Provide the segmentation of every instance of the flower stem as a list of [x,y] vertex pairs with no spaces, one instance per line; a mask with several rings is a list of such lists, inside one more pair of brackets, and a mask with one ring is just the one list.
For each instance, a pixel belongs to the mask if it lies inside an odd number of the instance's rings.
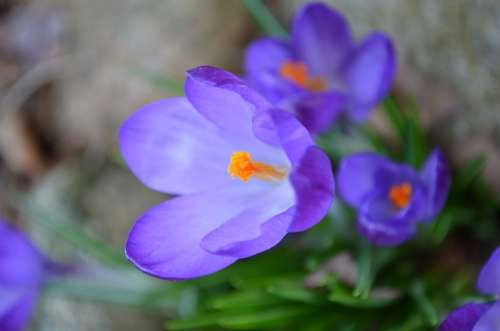
[[371,286],[373,275],[373,258],[372,249],[370,245],[363,240],[360,245],[358,260],[358,276],[356,288],[354,290],[353,295],[358,296],[364,299],[368,298]]
[[421,312],[427,321],[429,325],[434,326],[438,325],[438,316],[436,311],[434,307],[428,298],[425,294],[423,286],[420,281],[415,281],[412,285],[410,289],[410,294],[419,308]]

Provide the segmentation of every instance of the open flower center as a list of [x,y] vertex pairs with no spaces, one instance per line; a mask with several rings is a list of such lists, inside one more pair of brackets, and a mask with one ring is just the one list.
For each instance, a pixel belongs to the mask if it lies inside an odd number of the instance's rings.
[[410,183],[406,182],[400,184],[392,186],[389,191],[389,198],[391,202],[396,208],[401,209],[406,207],[411,199],[412,193],[412,187]]
[[310,91],[317,92],[321,92],[327,90],[327,85],[324,79],[318,77],[314,77],[310,75],[307,67],[304,63],[295,61],[285,61],[280,67],[279,71],[281,76],[286,79],[294,83],[299,86],[304,88]]
[[228,169],[228,173],[233,177],[239,177],[241,181],[246,182],[253,176],[259,179],[271,181],[275,181],[283,179],[286,175],[286,171],[282,169],[276,168],[270,165],[252,160],[251,156],[248,152],[244,151],[238,151],[232,153]]

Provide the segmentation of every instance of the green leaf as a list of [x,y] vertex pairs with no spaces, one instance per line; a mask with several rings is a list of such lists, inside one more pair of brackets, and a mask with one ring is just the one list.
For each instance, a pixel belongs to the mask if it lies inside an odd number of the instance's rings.
[[357,296],[353,296],[350,292],[345,290],[340,287],[336,287],[331,293],[329,297],[330,301],[347,307],[360,308],[379,308],[384,307],[390,304],[396,300],[394,299],[378,299],[367,297],[369,298],[364,298]]
[[168,321],[165,325],[165,329],[169,331],[182,330],[189,330],[208,327],[217,325],[217,320],[225,314],[221,313],[212,313],[210,314],[201,314],[191,318],[180,319]]
[[225,316],[217,319],[217,324],[223,327],[236,330],[262,330],[271,329],[288,325],[290,325],[294,322],[302,319],[313,312],[313,310],[307,307],[287,306],[282,306],[276,308],[263,310],[258,312],[245,313]]
[[212,308],[220,310],[242,309],[251,308],[261,307],[279,304],[285,302],[284,300],[276,297],[262,291],[254,290],[232,293],[217,297],[210,301],[209,304]]
[[486,165],[486,158],[484,155],[480,155],[469,161],[463,170],[459,172],[457,176],[454,178],[454,182],[452,188],[451,196],[456,199],[464,194],[465,192],[483,172]]
[[423,286],[420,281],[415,281],[410,288],[410,293],[422,314],[425,319],[430,326],[435,326],[439,323],[438,315],[434,307],[425,294]]
[[107,270],[103,275],[98,272],[91,277],[86,277],[84,273],[80,276],[70,276],[51,278],[48,280],[45,287],[45,293],[54,296],[60,296],[69,297],[73,299],[129,306],[134,308],[155,311],[165,311],[165,309],[175,309],[176,303],[176,299],[166,300],[167,297],[165,292],[162,301],[152,301],[148,298],[162,286],[157,284],[149,279],[144,278],[140,281],[135,277],[125,273],[121,270]]
[[390,124],[399,138],[403,141],[405,134],[404,119],[403,114],[401,110],[397,105],[393,97],[389,96],[383,100],[382,107],[388,119]]
[[353,293],[355,296],[359,296],[364,299],[368,298],[373,278],[373,252],[370,244],[363,239],[360,244],[358,260],[358,277],[356,287]]
[[129,266],[122,252],[108,245],[103,241],[97,239],[89,235],[85,229],[76,222],[70,220],[62,219],[61,215],[56,215],[33,202],[32,199],[26,198],[17,199],[17,206],[20,212],[34,225],[42,227],[56,235],[58,239],[64,240],[70,244],[80,249],[85,253],[106,264],[112,266],[129,268]]
[[273,285],[267,288],[268,292],[275,295],[288,300],[310,304],[316,304],[320,303],[324,301],[321,295],[303,287],[302,288],[303,284],[299,283],[300,284],[279,284]]
[[267,7],[261,0],[244,0],[243,3],[247,9],[249,11],[265,33],[271,36],[280,37],[287,37],[288,33],[286,29],[284,29]]
[[427,151],[427,144],[424,132],[421,126],[416,109],[414,109],[404,113],[404,125],[403,148],[404,160],[418,169],[422,165],[426,157]]

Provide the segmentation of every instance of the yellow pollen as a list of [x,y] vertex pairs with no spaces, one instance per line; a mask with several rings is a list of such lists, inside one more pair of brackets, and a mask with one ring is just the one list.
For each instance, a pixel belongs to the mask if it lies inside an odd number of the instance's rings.
[[281,76],[286,79],[294,83],[299,86],[304,88],[310,91],[317,92],[321,92],[327,90],[327,84],[322,78],[318,77],[312,77],[309,75],[307,66],[303,62],[289,61],[285,61],[280,67],[279,71]]
[[228,169],[228,173],[233,177],[239,177],[241,181],[246,182],[253,176],[259,179],[266,180],[280,180],[284,178],[286,174],[285,170],[273,168],[274,167],[264,163],[253,161],[250,154],[245,151],[238,151],[232,153]]
[[405,182],[398,185],[394,185],[390,188],[389,193],[389,198],[394,206],[395,207],[399,209],[405,208],[408,204],[411,198],[412,194],[412,187],[410,183],[406,182]]

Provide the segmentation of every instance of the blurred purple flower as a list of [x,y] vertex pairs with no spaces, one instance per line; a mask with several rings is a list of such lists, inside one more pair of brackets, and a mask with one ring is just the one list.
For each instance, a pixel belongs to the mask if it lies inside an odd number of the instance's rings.
[[[446,319],[439,328],[439,331],[500,331],[500,300],[492,304],[481,304],[473,303],[467,304],[450,313]],[[498,247],[481,271],[477,285],[480,291],[485,294],[500,295],[500,247]]]
[[340,13],[321,3],[312,3],[304,6],[295,17],[292,26],[291,36],[287,41],[274,38],[262,38],[252,43],[246,51],[245,66],[248,82],[272,102],[293,112],[312,133],[319,133],[329,128],[334,120],[343,112],[352,120],[363,121],[368,117],[370,111],[388,92],[392,85],[395,74],[396,63],[394,47],[389,37],[381,32],[374,32],[365,37],[359,44],[354,41],[347,21]]
[[439,151],[435,150],[429,156],[420,172],[407,165],[395,163],[382,156],[370,152],[356,153],[345,158],[341,161],[338,174],[338,182],[340,195],[351,206],[358,210],[358,229],[366,238],[376,245],[381,246],[397,245],[407,240],[415,234],[417,223],[421,221],[430,221],[437,215],[442,208],[447,197],[450,184],[450,178],[447,164]]
[[166,99],[144,106],[127,119],[121,128],[119,136],[121,151],[128,165],[138,178],[149,187],[158,191],[180,195],[147,211],[133,226],[126,244],[126,255],[140,270],[156,277],[174,280],[187,279],[207,275],[226,267],[236,261],[262,252],[278,244],[287,233],[304,231],[319,222],[327,212],[333,199],[334,182],[329,159],[313,142],[307,130],[289,113],[272,108],[267,101],[234,75],[217,68],[205,66],[189,70],[185,87],[186,97]]
[[21,232],[12,228],[0,219],[0,330],[5,331],[14,331],[23,330],[28,323],[35,308],[41,286],[47,274],[48,261],[44,258]]

